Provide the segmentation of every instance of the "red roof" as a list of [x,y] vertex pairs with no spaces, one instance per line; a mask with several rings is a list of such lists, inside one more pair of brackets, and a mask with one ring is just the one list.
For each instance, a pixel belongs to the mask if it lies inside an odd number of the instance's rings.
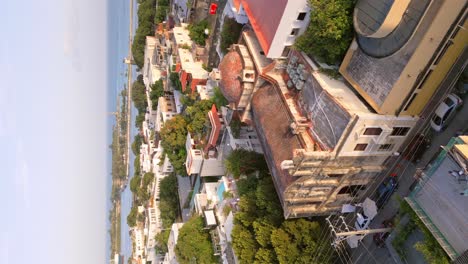
[[303,149],[298,136],[293,134],[290,129],[290,124],[291,120],[285,103],[282,99],[278,88],[270,84],[268,84],[259,89],[253,96],[252,101],[253,120],[260,140],[262,144],[266,159],[281,201],[283,193],[286,189],[296,178],[290,175],[287,170],[281,170],[281,163],[285,160],[292,160],[295,149]]
[[223,94],[229,102],[233,103],[237,103],[240,99],[242,94],[243,88],[240,81],[240,77],[243,69],[242,59],[238,52],[232,50],[224,56],[218,67],[221,75],[220,85],[220,89]]
[[210,120],[211,126],[211,130],[209,138],[208,143],[205,148],[205,152],[206,151],[211,147],[217,146],[216,145],[217,140],[218,140],[221,128],[222,127],[215,104],[213,104],[210,112],[208,112],[208,116]]
[[180,79],[183,93],[186,89],[187,83],[189,76],[187,75],[189,75],[186,71],[182,70],[181,72]]
[[192,79],[190,87],[192,95],[196,90],[196,85],[204,85],[208,82],[207,81],[206,79]]
[[175,68],[175,72],[180,72],[181,68],[181,64],[179,63],[177,63]]
[[288,0],[242,0],[242,4],[248,17],[251,24],[255,32],[263,51],[267,54],[269,50],[277,30],[285,9]]

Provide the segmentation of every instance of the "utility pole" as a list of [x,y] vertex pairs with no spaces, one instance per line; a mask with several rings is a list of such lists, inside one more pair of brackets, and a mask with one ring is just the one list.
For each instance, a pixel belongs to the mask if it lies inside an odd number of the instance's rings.
[[331,231],[335,237],[334,243],[332,244],[336,249],[340,245],[342,241],[346,240],[351,248],[355,248],[358,246],[358,242],[363,239],[366,235],[370,234],[388,232],[392,230],[392,228],[367,229],[361,230],[351,230],[347,224],[343,216],[339,216],[339,218],[336,227],[330,220],[330,216],[326,218],[326,220],[330,227]]

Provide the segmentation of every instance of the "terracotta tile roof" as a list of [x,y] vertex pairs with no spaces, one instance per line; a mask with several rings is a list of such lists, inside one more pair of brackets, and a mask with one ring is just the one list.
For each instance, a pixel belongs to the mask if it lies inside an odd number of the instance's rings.
[[241,73],[243,69],[242,60],[240,54],[235,51],[231,51],[226,54],[220,63],[218,67],[221,75],[220,85],[220,89],[223,94],[229,102],[237,103],[240,99],[243,89],[240,79]]
[[207,81],[206,79],[197,79],[193,78],[191,82],[190,88],[191,90],[192,95],[197,90],[196,87],[198,85],[204,85],[208,82]]
[[290,128],[290,117],[287,109],[276,88],[272,85],[268,85],[259,89],[254,95],[252,101],[252,106],[254,123],[259,137],[262,144],[266,159],[271,173],[273,177],[276,188],[281,200],[283,193],[287,186],[295,180],[290,176],[288,172],[281,169],[281,163],[285,160],[292,160],[294,149],[302,149],[301,145],[297,136],[291,133]]
[[189,75],[186,71],[182,70],[181,73],[180,78],[182,89],[182,91],[185,91],[186,89],[187,83],[189,78],[188,74]]
[[181,64],[179,63],[176,64],[175,72],[179,72],[181,69]]
[[208,112],[208,116],[211,124],[211,130],[209,138],[208,143],[205,147],[205,152],[207,152],[208,151],[210,147],[215,147],[218,140],[222,125],[219,119],[218,112],[214,103],[210,112]]
[[288,0],[242,0],[242,4],[263,50],[267,55],[277,30],[285,9]]

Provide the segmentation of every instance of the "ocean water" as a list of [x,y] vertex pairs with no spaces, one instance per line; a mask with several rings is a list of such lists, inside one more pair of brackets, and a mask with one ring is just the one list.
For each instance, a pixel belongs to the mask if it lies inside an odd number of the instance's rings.
[[[136,12],[137,8],[136,4],[136,0],[133,1],[133,14],[130,14],[130,0],[108,0],[108,56],[108,81],[109,87],[107,87],[108,105],[108,112],[112,112],[117,111],[117,97],[127,84],[127,76],[126,78],[127,65],[123,63],[124,58],[128,55],[129,26],[130,16],[133,16],[133,32],[135,32],[137,21]],[[129,233],[129,228],[126,222],[126,217],[131,210],[132,196],[128,186],[122,194],[121,206],[121,229],[121,252],[124,256],[125,264],[132,251],[132,242]],[[111,152],[109,148],[108,155],[108,167],[109,169],[107,194],[108,200],[108,211],[111,207],[110,195],[112,180],[110,173],[111,163]],[[108,145],[112,144],[112,128],[115,123],[115,117],[112,115],[108,115]],[[131,140],[137,132],[134,123],[136,113],[136,109],[132,107]],[[134,156],[131,152],[130,159],[130,178],[133,174],[133,164]],[[110,235],[108,235],[107,243],[108,259],[110,258]],[[135,66],[132,66],[134,80],[137,75]],[[108,228],[110,227],[110,223],[108,223]]]

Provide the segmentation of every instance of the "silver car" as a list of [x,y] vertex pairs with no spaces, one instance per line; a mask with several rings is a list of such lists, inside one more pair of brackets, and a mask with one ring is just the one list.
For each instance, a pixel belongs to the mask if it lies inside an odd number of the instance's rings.
[[439,105],[435,111],[433,116],[430,121],[431,126],[435,131],[439,132],[446,128],[448,123],[455,115],[456,110],[461,106],[463,102],[461,98],[451,92]]

